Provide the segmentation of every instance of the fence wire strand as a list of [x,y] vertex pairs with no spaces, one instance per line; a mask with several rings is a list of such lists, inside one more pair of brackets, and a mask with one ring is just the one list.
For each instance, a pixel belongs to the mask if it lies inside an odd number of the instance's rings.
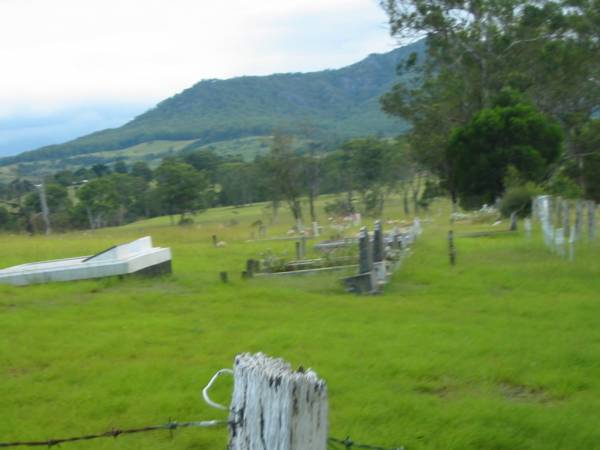
[[[210,428],[227,425],[227,421],[214,420],[210,421],[182,422],[170,422],[161,425],[149,426],[137,428],[123,429],[112,429],[102,433],[63,438],[50,439],[42,441],[28,441],[0,442],[0,448],[17,447],[39,447],[37,446],[51,447],[66,443],[91,440],[103,438],[116,438],[122,435],[126,435],[140,433],[163,430],[172,431],[181,428],[190,428],[194,427],[205,428]],[[332,450],[346,449],[389,450],[404,450],[404,447],[387,448],[354,442],[349,436],[344,439],[339,439],[331,437],[327,439]]]
[[165,424],[126,429],[113,429],[102,433],[64,438],[50,439],[43,441],[28,441],[0,442],[0,448],[15,447],[24,447],[45,446],[50,447],[65,443],[98,439],[103,438],[116,438],[123,435],[148,432],[152,431],[167,430],[172,431],[181,428],[189,428],[193,427],[208,428],[227,425],[227,421],[213,420],[209,421],[181,422],[170,421]]

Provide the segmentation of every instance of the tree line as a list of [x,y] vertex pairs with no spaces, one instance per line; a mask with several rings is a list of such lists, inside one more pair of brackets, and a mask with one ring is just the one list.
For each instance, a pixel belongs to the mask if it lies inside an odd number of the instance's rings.
[[192,222],[194,215],[210,207],[225,206],[239,207],[257,202],[269,202],[272,220],[277,222],[281,210],[289,210],[299,228],[310,222],[318,221],[316,201],[321,194],[337,194],[327,205],[327,212],[332,215],[345,215],[360,211],[366,215],[381,215],[387,196],[395,192],[404,192],[405,211],[427,207],[420,195],[426,181],[425,173],[409,159],[406,145],[402,140],[369,138],[351,140],[333,149],[325,148],[326,144],[313,143],[303,151],[296,150],[291,135],[276,134],[267,153],[250,162],[231,156],[223,156],[206,149],[182,153],[164,158],[158,167],[152,168],[145,162],[139,161],[129,165],[121,160],[112,165],[98,164],[73,171],[64,170],[47,177],[38,185],[22,178],[0,185],[0,229],[38,233],[45,232],[46,228],[42,196],[47,204],[47,218],[53,230],[88,229],[122,225],[140,219],[168,215],[173,223],[186,224]]

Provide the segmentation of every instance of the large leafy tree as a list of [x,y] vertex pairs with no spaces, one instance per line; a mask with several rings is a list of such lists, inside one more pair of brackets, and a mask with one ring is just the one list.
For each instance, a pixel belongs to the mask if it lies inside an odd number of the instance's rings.
[[362,201],[364,212],[370,215],[379,216],[383,209],[386,194],[394,187],[402,172],[404,162],[402,150],[397,142],[373,138],[350,140],[342,146],[342,152],[346,155],[343,159],[345,167],[345,176],[349,178],[350,182],[348,187],[358,193]]
[[208,178],[203,173],[196,170],[189,164],[172,159],[165,159],[155,172],[155,178],[158,184],[158,194],[165,209],[169,215],[180,214],[180,223],[184,222],[186,214],[193,213],[205,208],[205,193],[209,186]]
[[278,133],[273,138],[269,152],[265,157],[260,160],[261,170],[267,184],[270,188],[269,191],[275,209],[280,199],[287,203],[299,229],[303,229],[303,218],[301,198],[305,192],[304,165],[304,161],[302,157],[294,151],[291,137]]
[[560,126],[527,104],[518,103],[513,105],[501,106],[481,110],[470,122],[454,131],[447,150],[448,159],[452,161],[450,183],[464,206],[470,207],[492,202],[504,192],[504,182],[510,167],[517,171],[523,180],[541,181],[546,178],[549,165],[557,161],[560,155],[563,136]]
[[450,176],[451,162],[447,160],[446,145],[454,127],[465,125],[482,109],[491,107],[496,96],[505,88],[511,88],[525,94],[539,110],[557,119],[566,132],[569,156],[577,158],[573,141],[582,125],[591,117],[594,109],[600,102],[600,83],[597,75],[600,71],[600,5],[597,0],[383,0],[382,5],[388,14],[392,34],[398,38],[423,37],[427,43],[426,59],[422,61],[415,55],[407,60],[401,70],[411,70],[415,77],[414,83],[395,86],[382,100],[384,110],[409,120],[413,127],[409,138],[418,161],[445,179]]

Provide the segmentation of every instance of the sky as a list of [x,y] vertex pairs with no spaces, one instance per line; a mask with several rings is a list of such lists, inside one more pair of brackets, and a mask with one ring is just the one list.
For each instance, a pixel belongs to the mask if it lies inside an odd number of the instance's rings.
[[160,101],[204,79],[227,78],[244,75],[265,75],[278,72],[303,72],[341,67],[356,62],[370,54],[391,51],[396,45],[387,30],[386,15],[375,0],[151,0],[0,0],[0,155],[13,154],[42,145],[61,142],[97,129],[119,126]]

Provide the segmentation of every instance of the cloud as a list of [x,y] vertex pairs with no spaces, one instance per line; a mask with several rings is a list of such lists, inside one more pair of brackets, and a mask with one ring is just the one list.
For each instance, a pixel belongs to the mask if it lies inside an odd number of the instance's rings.
[[393,42],[385,28],[385,17],[376,0],[256,0],[231,0],[227,2],[184,0],[4,0],[0,2],[0,60],[3,64],[0,91],[0,116],[13,114],[20,108],[47,110],[72,102],[104,102],[111,99],[127,102],[156,102],[194,84],[201,79],[230,77],[247,74],[268,74],[273,72],[306,71],[342,66],[356,61],[369,53],[391,50]]

